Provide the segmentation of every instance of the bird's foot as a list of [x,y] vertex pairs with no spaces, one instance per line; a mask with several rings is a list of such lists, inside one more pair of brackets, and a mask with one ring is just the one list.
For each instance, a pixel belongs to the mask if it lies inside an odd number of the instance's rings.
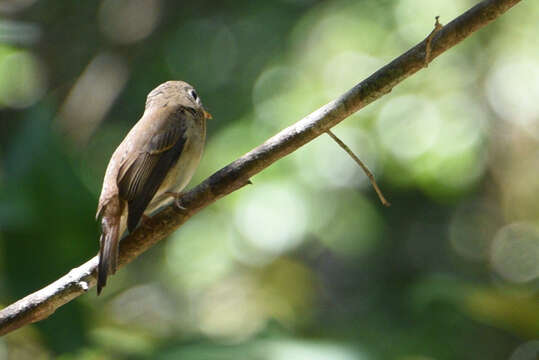
[[181,210],[186,210],[186,209],[182,204],[182,203],[181,199],[184,194],[183,192],[172,192],[168,191],[164,193],[164,194],[174,198],[175,199],[174,202],[177,207]]

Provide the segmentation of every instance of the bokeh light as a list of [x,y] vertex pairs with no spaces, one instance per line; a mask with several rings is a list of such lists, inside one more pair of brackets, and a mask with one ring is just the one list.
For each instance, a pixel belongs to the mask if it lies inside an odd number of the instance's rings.
[[217,281],[227,274],[233,264],[232,254],[229,248],[232,235],[231,225],[227,224],[221,217],[213,213],[212,216],[202,214],[188,223],[170,239],[167,245],[165,269],[172,287],[182,292],[190,293],[195,292]]
[[218,284],[214,285],[197,304],[198,323],[201,332],[210,337],[229,341],[238,342],[247,338],[253,335],[264,327],[266,319],[266,315],[263,308],[260,306],[258,297],[260,296],[257,285],[252,278],[239,276]]
[[[290,184],[282,183],[271,184],[267,183],[256,186],[244,200],[238,204],[235,214],[235,224],[239,232],[251,246],[272,258],[292,249],[302,241],[308,218],[308,213],[303,200],[300,188]],[[254,259],[250,257],[242,257],[243,260]]]
[[495,207],[491,204],[476,201],[463,204],[458,207],[453,215],[449,230],[449,237],[452,247],[459,255],[472,260],[488,260],[492,241],[502,217],[497,212]]
[[9,13],[14,13],[18,11],[20,11],[36,2],[36,0],[11,0],[7,1],[3,1],[0,5],[0,12]]
[[[26,23],[18,21],[12,21],[5,19],[0,19],[0,43],[10,44],[15,45],[24,45],[35,44],[40,38],[42,33],[40,28],[36,24],[32,23]],[[2,5],[0,3],[0,11],[2,11],[1,8]]]
[[121,57],[111,54],[99,54],[90,62],[71,90],[60,110],[58,125],[61,131],[72,140],[74,144],[82,145],[86,143],[96,128],[104,118],[126,83],[128,75],[128,70],[124,61]]
[[434,145],[438,138],[442,124],[439,111],[436,105],[424,98],[410,95],[393,98],[385,104],[381,111],[378,119],[376,128],[378,137],[385,148],[396,158],[405,162],[414,160],[425,153]]
[[172,315],[176,313],[174,305],[165,292],[157,286],[153,285],[140,285],[123,292],[113,299],[106,310],[118,324],[135,328],[161,336],[169,335],[175,326],[175,319]]
[[27,107],[35,103],[43,94],[46,88],[46,73],[43,66],[37,57],[28,51],[20,50],[0,45],[0,80],[0,106],[6,107],[21,108]]
[[443,157],[470,151],[482,145],[488,129],[487,116],[484,109],[482,108],[466,94],[458,93],[449,93],[436,102],[442,112],[442,117],[443,121],[441,125],[440,135],[432,151],[436,154]]
[[[343,196],[337,193],[333,193],[332,197],[339,200],[338,204],[341,208],[338,216],[334,217],[327,223],[326,227],[317,232],[320,236],[323,243],[334,252],[352,258],[362,256],[372,251],[383,242],[384,228],[382,219],[375,206],[358,193]],[[351,228],[355,229],[353,232],[347,231]]]
[[405,0],[397,2],[394,8],[394,15],[397,21],[399,34],[403,38],[411,45],[421,41],[433,28],[434,20],[435,16],[442,16],[440,22],[445,23],[467,9],[470,5],[470,1],[464,0],[460,0],[449,2],[441,2],[426,0]]
[[539,61],[535,58],[527,57],[515,58],[504,58],[499,60],[492,69],[488,77],[486,84],[486,91],[490,105],[502,119],[512,122],[521,126],[538,139],[539,139],[539,103],[535,100],[539,98]]
[[511,355],[509,360],[532,360],[536,359],[539,352],[539,340],[533,340],[520,345]]
[[353,87],[355,84],[354,78],[358,76],[365,76],[379,68],[384,64],[381,59],[359,52],[351,52],[344,51],[327,60],[323,73],[325,94],[327,99],[333,99],[342,94],[343,90]]
[[504,227],[498,231],[493,241],[491,249],[491,260],[493,268],[505,279],[514,282],[519,283],[531,281],[539,277],[539,228],[531,224],[521,223],[516,223]]
[[149,36],[157,25],[160,18],[160,14],[162,5],[160,0],[106,0],[102,2],[99,12],[100,27],[104,34],[110,39],[116,42],[127,44],[139,41]]
[[263,359],[268,360],[302,360],[306,359],[317,360],[323,360],[327,359],[338,360],[367,360],[371,358],[356,350],[352,349],[345,345],[329,343],[301,342],[271,342],[263,345]]
[[266,128],[274,132],[282,127],[291,123],[298,115],[296,111],[298,104],[293,101],[294,97],[295,85],[304,79],[300,79],[301,74],[293,68],[280,66],[268,69],[259,76],[253,88],[253,100],[256,117],[263,129]]

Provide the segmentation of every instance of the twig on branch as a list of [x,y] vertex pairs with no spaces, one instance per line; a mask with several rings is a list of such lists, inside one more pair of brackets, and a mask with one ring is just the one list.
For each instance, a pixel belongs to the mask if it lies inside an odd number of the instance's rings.
[[[283,130],[262,144],[212,175],[183,196],[182,203],[187,209],[179,212],[174,205],[168,206],[121,241],[119,263],[120,267],[124,266],[174,231],[196,213],[222,197],[246,185],[251,177],[325,132],[349,116],[390,91],[393,87],[424,67],[426,51],[426,39],[379,70],[338,98],[325,105],[296,123]],[[58,308],[84,293],[96,283],[96,271],[97,259],[95,257],[41,290],[29,295],[0,311],[0,336],[27,324],[44,319],[50,315]],[[489,23],[517,4],[521,0],[484,0],[439,30],[431,40],[429,57],[431,60]]]
[[435,16],[435,24],[434,28],[431,33],[427,36],[426,40],[425,59],[425,67],[428,67],[428,65],[431,59],[431,46],[432,40],[435,34],[440,31],[443,27],[443,26],[439,21],[439,16]]
[[382,204],[387,207],[391,205],[385,198],[378,186],[375,180],[373,175],[366,165],[361,161],[347,145],[334,134],[331,130],[326,130],[327,134],[344,150],[348,153],[351,158],[361,167],[369,179],[379,198]]

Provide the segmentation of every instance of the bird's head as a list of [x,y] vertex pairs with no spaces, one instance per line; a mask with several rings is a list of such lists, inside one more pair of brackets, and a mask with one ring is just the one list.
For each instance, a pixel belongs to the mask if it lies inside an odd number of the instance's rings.
[[164,107],[182,107],[203,113],[205,119],[211,119],[212,115],[206,111],[198,94],[193,86],[183,81],[168,81],[161,84],[151,91],[147,97],[145,109]]

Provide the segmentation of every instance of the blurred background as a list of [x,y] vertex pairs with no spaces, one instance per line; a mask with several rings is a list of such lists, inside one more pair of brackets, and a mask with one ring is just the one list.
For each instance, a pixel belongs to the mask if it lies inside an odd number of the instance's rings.
[[[201,212],[170,237],[116,274],[100,297],[93,291],[60,308],[50,319],[22,328],[0,340],[0,359],[179,359],[331,360],[536,359],[539,339],[539,2],[524,1],[498,20],[446,53],[381,99],[333,129],[370,167],[392,206],[383,208],[361,170],[328,136],[322,136],[253,178],[253,185],[234,193]],[[188,2],[151,0],[55,1],[3,0],[0,9],[0,305],[6,305],[46,285],[97,254],[99,228],[94,216],[104,171],[111,154],[142,113],[147,92],[168,79],[183,79],[194,85],[214,118],[208,125],[208,145],[191,187],[284,128],[342,93],[430,34],[437,14],[445,24],[477,2],[469,0],[354,0],[204,1]]]

